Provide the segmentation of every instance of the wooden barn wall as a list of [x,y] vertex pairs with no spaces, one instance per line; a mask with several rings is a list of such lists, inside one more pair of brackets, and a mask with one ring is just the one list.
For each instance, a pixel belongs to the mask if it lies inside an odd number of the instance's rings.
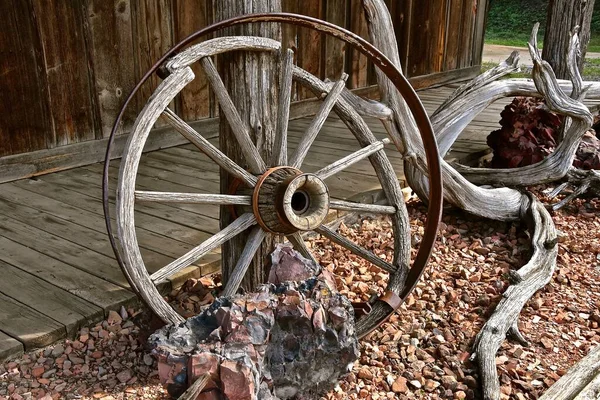
[[[104,143],[121,104],[136,83],[153,63],[176,42],[213,21],[210,1],[182,0],[1,0],[0,5],[0,25],[4,27],[0,40],[0,171],[15,155],[96,140]],[[487,0],[386,0],[395,24],[404,71],[411,78],[414,85],[421,87],[471,75],[480,62]],[[364,56],[338,40],[307,29],[288,27],[283,28],[283,40],[296,51],[296,63],[315,75],[335,79],[344,71],[348,73],[350,88],[364,88],[376,83],[373,67]],[[305,14],[332,22],[368,38],[367,27],[360,0],[281,0],[284,11]],[[215,116],[217,108],[203,73],[199,73],[171,106],[189,122]],[[158,83],[158,77],[153,77],[151,83],[145,86],[124,119],[123,132],[128,132],[138,111]],[[302,100],[313,96],[307,90],[294,86],[293,100]],[[54,169],[60,169],[60,163],[53,159]]]

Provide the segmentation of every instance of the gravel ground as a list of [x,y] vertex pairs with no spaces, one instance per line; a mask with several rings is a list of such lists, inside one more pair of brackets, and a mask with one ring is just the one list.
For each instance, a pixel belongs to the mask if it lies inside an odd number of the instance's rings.
[[[386,323],[362,342],[360,361],[337,389],[326,395],[324,399],[437,399],[479,399],[477,370],[468,360],[470,346],[476,334],[494,308],[508,284],[506,277],[509,270],[520,267],[528,259],[530,246],[524,225],[481,220],[454,210],[446,210],[441,227],[441,238],[437,243],[427,272],[406,304]],[[564,234],[559,245],[558,268],[550,284],[532,298],[521,314],[520,322],[521,332],[531,341],[528,348],[506,341],[497,356],[503,395],[506,399],[535,399],[600,340],[600,200],[578,200],[554,215],[555,224]],[[63,342],[51,348],[36,351],[0,365],[0,399],[71,399],[159,399],[168,398],[158,383],[155,361],[143,350],[143,338],[151,329],[138,311],[122,309],[120,313],[113,312],[106,321],[81,331],[77,340]],[[385,284],[388,275],[318,236],[309,242],[322,265],[334,273],[340,290],[353,300],[367,299]],[[389,223],[384,219],[367,218],[356,224],[339,227],[344,234],[383,257],[391,259],[393,240]],[[171,301],[183,314],[192,315],[209,303],[220,286],[217,277],[188,282],[183,290],[171,293]],[[413,232],[413,245],[417,247],[427,210],[415,200],[409,207]]]

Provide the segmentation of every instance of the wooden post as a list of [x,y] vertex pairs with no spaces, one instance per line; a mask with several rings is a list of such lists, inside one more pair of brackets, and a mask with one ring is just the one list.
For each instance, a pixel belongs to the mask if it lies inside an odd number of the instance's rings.
[[[246,52],[224,54],[218,60],[218,68],[227,89],[243,121],[247,126],[262,158],[269,167],[272,159],[272,152],[275,139],[278,95],[277,62],[271,55]],[[215,22],[244,14],[263,12],[281,12],[281,0],[212,0]],[[247,290],[254,290],[257,284],[266,282],[268,275],[268,268],[265,261],[274,248],[274,240],[269,234],[259,249],[240,286]],[[228,280],[241,254],[248,239],[248,231],[225,244],[222,248],[222,270],[224,284]],[[249,167],[226,119],[221,117],[219,140],[221,148],[225,154],[243,166]],[[223,30],[222,35],[244,35],[261,36],[281,40],[281,30],[279,24],[251,24]],[[221,168],[221,193],[230,193],[234,179]],[[233,218],[228,207],[222,207],[220,216],[221,228],[227,227]],[[250,171],[255,174],[263,171]]]

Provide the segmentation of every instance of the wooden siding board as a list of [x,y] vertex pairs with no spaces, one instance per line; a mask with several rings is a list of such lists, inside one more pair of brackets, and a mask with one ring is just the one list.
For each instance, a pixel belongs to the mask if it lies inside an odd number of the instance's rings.
[[475,22],[474,9],[474,5],[477,0],[464,0],[462,9],[463,13],[462,18],[460,48],[458,67],[463,68],[472,66],[472,51],[474,27]]
[[60,146],[96,138],[96,125],[97,105],[92,94],[94,90],[90,80],[83,5],[78,1],[48,0],[33,0],[34,12],[37,20],[43,47],[49,98],[51,106],[50,113],[55,132],[55,142],[49,147]]
[[448,16],[447,19],[447,25],[446,48],[444,62],[444,70],[449,70],[456,69],[458,65],[458,58],[461,41],[461,24],[463,0],[448,0],[449,4],[447,11]]
[[[89,0],[86,10],[90,39],[90,62],[93,67],[95,79],[95,94],[99,108],[100,129],[101,137],[108,137],[110,133],[115,120],[122,105],[136,83],[135,70],[130,58],[133,53],[133,37],[132,14],[130,0]],[[120,133],[129,131],[135,119],[135,110],[131,107],[125,114],[121,124]]]
[[[133,61],[135,65],[135,81],[139,81],[157,60],[172,47],[173,43],[172,9],[170,0],[140,0],[132,3],[133,17],[134,46]],[[137,107],[131,106],[140,111],[161,81],[155,73],[138,92],[136,98]],[[155,125],[163,127],[166,123],[159,119]]]
[[[298,60],[298,36],[300,28],[291,24],[281,24],[282,36],[282,42],[285,48],[293,49],[294,53],[294,63],[297,64]],[[299,0],[282,0],[282,12],[299,14],[301,9],[299,4]],[[295,81],[292,82],[291,97],[291,101],[293,102],[297,100],[297,85]]]
[[476,11],[476,19],[473,38],[472,53],[473,51],[472,62],[473,65],[481,65],[482,54],[483,50],[486,21],[488,13],[489,7],[489,0],[477,0]]
[[[346,71],[345,64],[346,58],[345,54],[347,45],[346,43],[330,35],[326,35],[323,57],[324,66],[323,77],[328,78],[332,80],[336,80],[340,78],[342,73]],[[342,27],[346,27],[347,4],[347,0],[326,0],[325,5],[326,9],[325,13],[326,21]]]
[[[315,76],[321,76],[321,66],[322,56],[321,48],[324,42],[324,35],[314,30],[306,28],[300,28],[298,36],[298,65]],[[323,19],[323,0],[315,0],[303,3],[302,14],[316,18]],[[314,97],[314,94],[308,89],[304,87],[298,87],[298,100]]]
[[30,3],[19,0],[2,0],[0,4],[0,24],[3,28],[0,37],[0,101],[0,156],[28,152],[45,148],[53,141],[53,127],[49,114],[49,106],[46,88],[45,76],[40,69],[43,62],[41,45],[39,35]]
[[[196,76],[194,80],[187,85],[181,93],[179,99],[179,112],[182,118],[187,121],[195,121],[210,116],[210,93],[208,81],[199,63],[195,63],[191,68]],[[207,26],[209,21],[208,16],[208,2],[199,2],[196,0],[180,0],[174,3],[174,20],[175,42],[178,42],[194,32]]]
[[[350,88],[359,88],[368,86],[368,57],[354,48],[349,47],[350,62],[349,85]],[[365,14],[361,2],[354,1],[350,1],[350,30],[355,33],[368,40],[369,36]]]

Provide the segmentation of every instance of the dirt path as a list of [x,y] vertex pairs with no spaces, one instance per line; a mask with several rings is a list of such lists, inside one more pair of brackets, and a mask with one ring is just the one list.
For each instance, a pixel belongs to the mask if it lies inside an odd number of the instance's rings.
[[[513,50],[519,51],[521,57],[519,64],[523,64],[527,66],[533,66],[532,60],[529,54],[529,50],[525,47],[520,47],[487,44],[484,45],[482,61],[485,62],[492,62],[499,63],[507,58]],[[600,53],[588,52],[586,54],[586,58],[600,58]]]

